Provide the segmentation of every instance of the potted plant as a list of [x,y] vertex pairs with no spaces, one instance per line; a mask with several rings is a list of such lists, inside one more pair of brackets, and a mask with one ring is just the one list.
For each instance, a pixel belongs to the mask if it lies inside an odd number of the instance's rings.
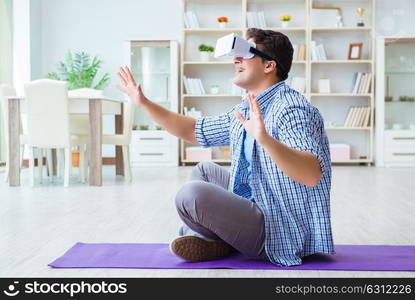
[[229,19],[226,17],[218,17],[217,20],[219,23],[219,27],[222,28],[226,28],[226,26],[228,22]]
[[51,79],[66,81],[68,82],[68,90],[83,88],[91,88],[101,90],[109,84],[109,73],[105,73],[98,82],[99,83],[94,84],[94,80],[103,62],[95,56],[91,59],[90,55],[84,52],[78,52],[73,55],[69,50],[65,60],[58,63],[58,72],[48,73],[47,77]]
[[214,47],[208,45],[202,44],[198,47],[200,54],[201,60],[204,61],[209,61],[210,57],[210,54],[214,51]]
[[287,14],[285,15],[280,16],[281,26],[284,28],[288,27],[289,23],[291,20],[291,16]]
[[218,94],[219,92],[219,85],[211,85],[210,88],[210,93],[213,94]]

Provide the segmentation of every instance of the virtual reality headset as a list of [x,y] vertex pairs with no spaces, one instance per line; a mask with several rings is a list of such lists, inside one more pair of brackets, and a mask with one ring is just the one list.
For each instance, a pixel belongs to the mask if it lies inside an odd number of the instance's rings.
[[277,65],[279,75],[286,74],[284,69],[277,59],[270,56],[262,51],[256,49],[256,44],[248,41],[237,35],[232,33],[223,37],[218,39],[216,45],[215,50],[214,57],[220,59],[232,59],[236,57],[241,57],[245,59],[250,59],[256,55],[266,60],[271,61],[275,61]]

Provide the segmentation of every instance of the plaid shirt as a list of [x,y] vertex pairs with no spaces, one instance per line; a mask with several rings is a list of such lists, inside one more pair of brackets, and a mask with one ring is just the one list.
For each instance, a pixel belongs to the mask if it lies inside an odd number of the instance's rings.
[[249,119],[249,108],[246,98],[239,104],[226,113],[213,117],[202,117],[197,120],[195,131],[198,142],[205,147],[230,145],[232,154],[231,175],[229,190],[236,194],[248,199],[252,196],[264,215],[266,236],[265,249],[268,256],[272,263],[287,266],[302,264],[302,257],[317,253],[335,254],[333,244],[330,215],[331,164],[328,139],[324,127],[322,117],[318,109],[311,105],[304,96],[289,87],[283,82],[279,82],[255,97],[263,113],[263,118],[267,132],[276,139],[288,146],[295,149],[310,152],[318,158],[323,173],[320,182],[314,187],[308,187],[289,178],[275,163],[264,149],[255,140],[252,155],[252,166],[251,183],[247,172],[248,164],[243,154],[243,136],[245,129],[238,119],[233,115],[236,110],[240,111],[245,118]]

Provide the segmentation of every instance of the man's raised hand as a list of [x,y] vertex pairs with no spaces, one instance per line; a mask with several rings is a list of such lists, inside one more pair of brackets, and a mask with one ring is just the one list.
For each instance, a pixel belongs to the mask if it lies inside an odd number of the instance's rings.
[[125,67],[120,67],[119,71],[117,73],[123,85],[124,86],[116,85],[117,90],[118,89],[128,95],[135,105],[140,106],[141,106],[147,101],[149,101],[144,95],[141,88],[140,84],[137,84],[130,70],[127,66],[123,66]]

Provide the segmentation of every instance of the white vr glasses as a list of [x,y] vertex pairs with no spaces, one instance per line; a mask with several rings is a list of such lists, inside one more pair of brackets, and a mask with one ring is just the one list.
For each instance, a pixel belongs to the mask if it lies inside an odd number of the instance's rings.
[[256,55],[266,60],[272,61],[276,62],[278,68],[278,72],[280,75],[285,73],[284,69],[277,59],[276,59],[261,51],[256,48],[256,44],[248,41],[237,35],[232,33],[223,37],[218,39],[216,45],[215,50],[214,57],[220,59],[232,59],[236,57],[241,57],[245,59],[250,59]]

